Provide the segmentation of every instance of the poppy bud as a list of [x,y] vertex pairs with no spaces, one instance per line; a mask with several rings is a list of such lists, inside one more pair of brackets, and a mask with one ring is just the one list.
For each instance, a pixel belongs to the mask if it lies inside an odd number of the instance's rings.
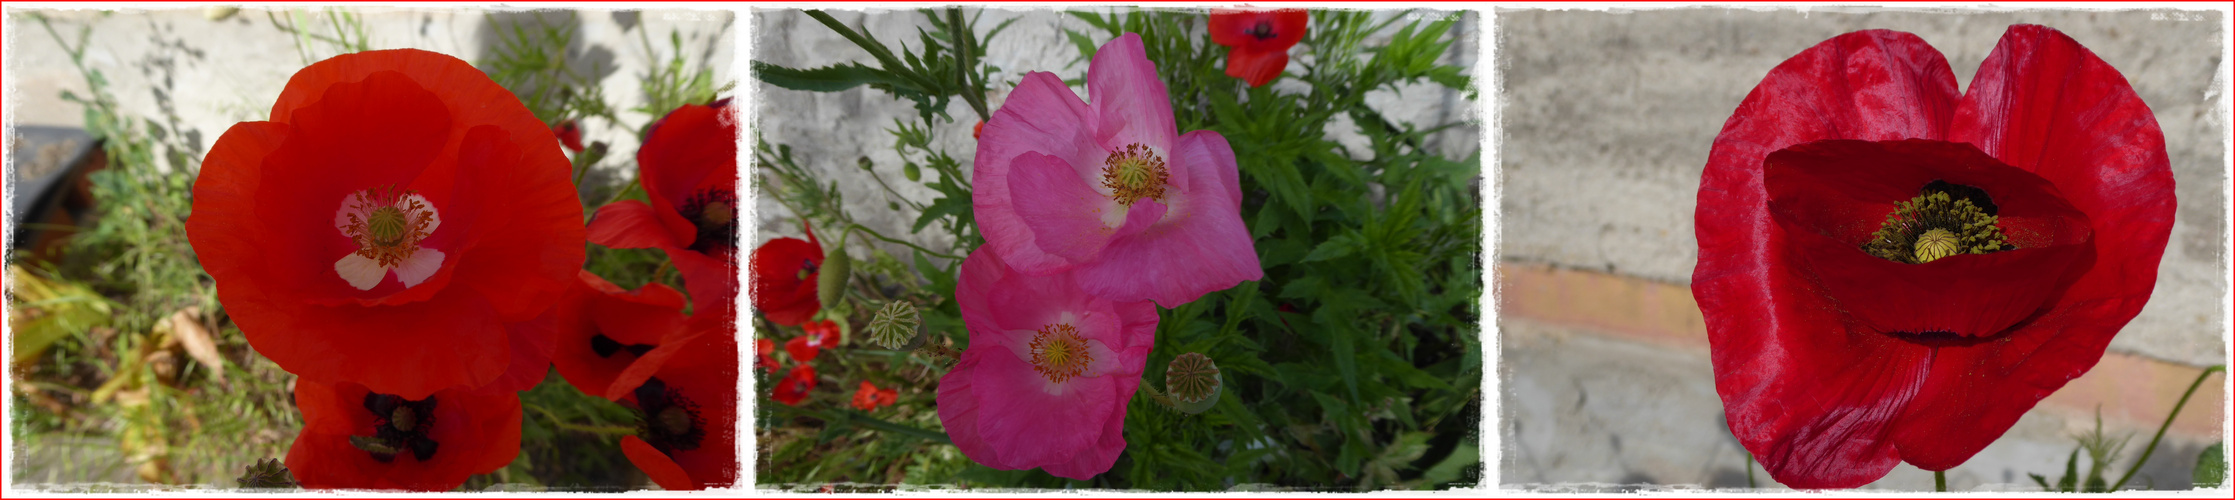
[[849,277],[851,259],[843,249],[843,240],[838,246],[833,248],[827,253],[820,269],[817,284],[817,296],[820,304],[825,308],[833,307],[843,295],[843,289]]
[[909,163],[905,163],[903,167],[903,174],[906,179],[913,182],[920,180],[920,169],[918,165],[911,162]]

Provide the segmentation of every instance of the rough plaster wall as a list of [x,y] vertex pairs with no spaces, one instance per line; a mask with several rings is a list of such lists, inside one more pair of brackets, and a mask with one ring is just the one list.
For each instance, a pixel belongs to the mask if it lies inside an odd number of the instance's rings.
[[2214,78],[2222,69],[2223,20],[2218,13],[2173,11],[2063,12],[1898,11],[1866,9],[1681,9],[1626,12],[1566,11],[1510,11],[1497,13],[1500,68],[1504,81],[1501,251],[1505,259],[1605,271],[1676,283],[1688,283],[1697,250],[1691,222],[1699,180],[1712,140],[1737,104],[1771,68],[1796,53],[1840,33],[1881,27],[1914,33],[1945,54],[1962,89],[2008,25],[2022,23],[2043,24],[2065,32],[2122,72],[2154,111],[2165,136],[2177,186],[2178,213],[2151,302],[2113,342],[2111,349],[2200,366],[2225,362],[2224,327],[2228,269],[2221,264],[2228,227],[2224,193],[2227,126]]
[[[202,152],[235,122],[263,120],[289,77],[306,64],[294,37],[274,27],[264,8],[246,8],[224,21],[208,20],[201,8],[123,11],[102,18],[93,10],[41,10],[56,21],[56,29],[74,45],[77,25],[93,25],[86,61],[110,80],[110,89],[125,112],[160,121],[175,113],[178,133]],[[568,54],[569,65],[599,79],[607,100],[630,125],[645,123],[657,117],[625,110],[644,104],[642,79],[654,65],[664,65],[673,48],[666,37],[671,29],[682,35],[686,56],[712,70],[716,87],[744,76],[732,70],[738,29],[728,11],[684,10],[630,11],[589,10],[567,11],[546,10],[542,15],[553,25],[575,24],[576,34]],[[85,96],[85,83],[55,40],[23,9],[9,9],[7,17],[7,118],[11,123],[83,127],[83,107],[56,97],[65,90]],[[360,15],[373,49],[416,48],[451,55],[473,63],[485,57],[500,43],[500,29],[515,21],[534,22],[527,12],[472,9],[410,9],[365,7],[348,9]],[[612,144],[603,176],[630,162],[638,143],[632,134],[595,119],[584,121],[585,142],[601,139]],[[322,59],[336,54],[331,44],[312,42],[312,57]],[[656,52],[648,53],[631,25],[648,29]],[[308,18],[323,35],[332,33],[323,16]]]
[[[882,172],[886,183],[904,199],[929,204],[937,192],[896,174],[901,164],[888,131],[896,120],[913,121],[917,112],[911,103],[865,87],[832,93],[793,91],[758,82],[759,89],[755,131],[769,144],[788,144],[800,164],[839,184],[850,216],[883,234],[939,249],[952,238],[933,227],[918,235],[907,234],[915,216],[888,209],[890,195],[856,165],[865,156]],[[1048,8],[987,8],[978,24],[983,31],[1012,18],[1016,21],[986,46],[984,60],[1000,69],[989,83],[988,108],[997,111],[1016,81],[1030,71],[1050,71],[1068,79],[1084,77],[1087,66],[1061,30],[1069,28],[1106,43],[1099,30],[1071,16]],[[807,68],[850,62],[879,66],[868,53],[797,10],[755,10],[751,15],[756,27],[753,60],[786,67]],[[1472,105],[1457,91],[1428,83],[1368,93],[1366,102],[1393,119],[1422,124],[1478,120]],[[918,28],[929,29],[922,15],[911,10],[831,11],[835,20],[862,29],[898,52],[903,43],[915,47]],[[968,174],[976,143],[969,135],[978,118],[967,104],[957,99],[946,110],[956,121],[934,123],[934,145],[960,161]],[[781,236],[801,237],[797,216],[765,195],[755,202],[761,234],[749,238],[749,244]],[[1456,159],[1478,150],[1481,128],[1472,122],[1431,136],[1429,145]],[[1453,44],[1444,62],[1473,69],[1479,16],[1469,13],[1452,30],[1463,41]],[[1356,134],[1345,117],[1328,126],[1337,141],[1356,151],[1368,146],[1366,139]],[[1304,85],[1289,77],[1272,83],[1277,92],[1301,92]],[[905,247],[882,245],[887,251],[906,259]],[[923,181],[932,182],[937,174],[925,168]],[[1084,96],[1083,85],[1071,89]]]

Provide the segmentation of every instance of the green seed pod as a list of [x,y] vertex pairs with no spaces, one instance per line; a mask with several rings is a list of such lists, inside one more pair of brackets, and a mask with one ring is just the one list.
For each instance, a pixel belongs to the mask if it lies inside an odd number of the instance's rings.
[[1170,363],[1166,376],[1167,389],[1176,409],[1189,414],[1199,414],[1214,406],[1218,400],[1222,386],[1222,377],[1210,358],[1199,353],[1190,352],[1178,356]]
[[299,487],[289,471],[279,459],[261,459],[245,469],[244,474],[236,479],[239,488],[258,489],[295,488]]
[[872,343],[890,349],[897,349],[917,339],[921,321],[920,314],[911,302],[904,301],[893,301],[880,308],[869,325]]
[[904,164],[903,171],[904,177],[908,180],[913,182],[920,180],[920,169],[918,165],[911,162]]
[[849,276],[851,260],[843,248],[843,240],[839,245],[829,250],[819,270],[819,277],[817,283],[817,296],[822,308],[830,308],[843,297],[843,290],[847,283]]

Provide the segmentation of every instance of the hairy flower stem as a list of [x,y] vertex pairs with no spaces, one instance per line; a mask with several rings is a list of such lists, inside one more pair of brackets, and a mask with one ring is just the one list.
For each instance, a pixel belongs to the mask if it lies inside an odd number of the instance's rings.
[[2135,464],[2126,471],[2117,482],[2110,487],[2108,491],[2117,491],[2131,479],[2147,462],[2172,422],[2179,414],[2185,405],[2205,380],[2214,373],[2219,373],[2227,371],[2227,365],[2223,364],[2210,367],[2200,373],[2169,413]]
[[1935,492],[1946,492],[1948,491],[1946,482],[1945,471],[1934,471],[1935,487]]

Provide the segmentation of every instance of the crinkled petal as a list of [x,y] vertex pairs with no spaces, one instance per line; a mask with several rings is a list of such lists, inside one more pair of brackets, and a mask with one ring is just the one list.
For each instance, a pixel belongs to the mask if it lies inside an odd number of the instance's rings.
[[600,207],[587,227],[587,241],[611,248],[657,248],[680,247],[688,244],[679,241],[675,235],[667,230],[658,219],[653,208],[640,201],[632,200],[621,200]]
[[1093,138],[1105,151],[1114,151],[1130,144],[1140,144],[1159,152],[1170,152],[1177,141],[1177,133],[1167,87],[1157,75],[1155,66],[1146,57],[1143,43],[1137,34],[1126,33],[1100,47],[1092,59],[1088,73],[1089,97],[1095,120]]

